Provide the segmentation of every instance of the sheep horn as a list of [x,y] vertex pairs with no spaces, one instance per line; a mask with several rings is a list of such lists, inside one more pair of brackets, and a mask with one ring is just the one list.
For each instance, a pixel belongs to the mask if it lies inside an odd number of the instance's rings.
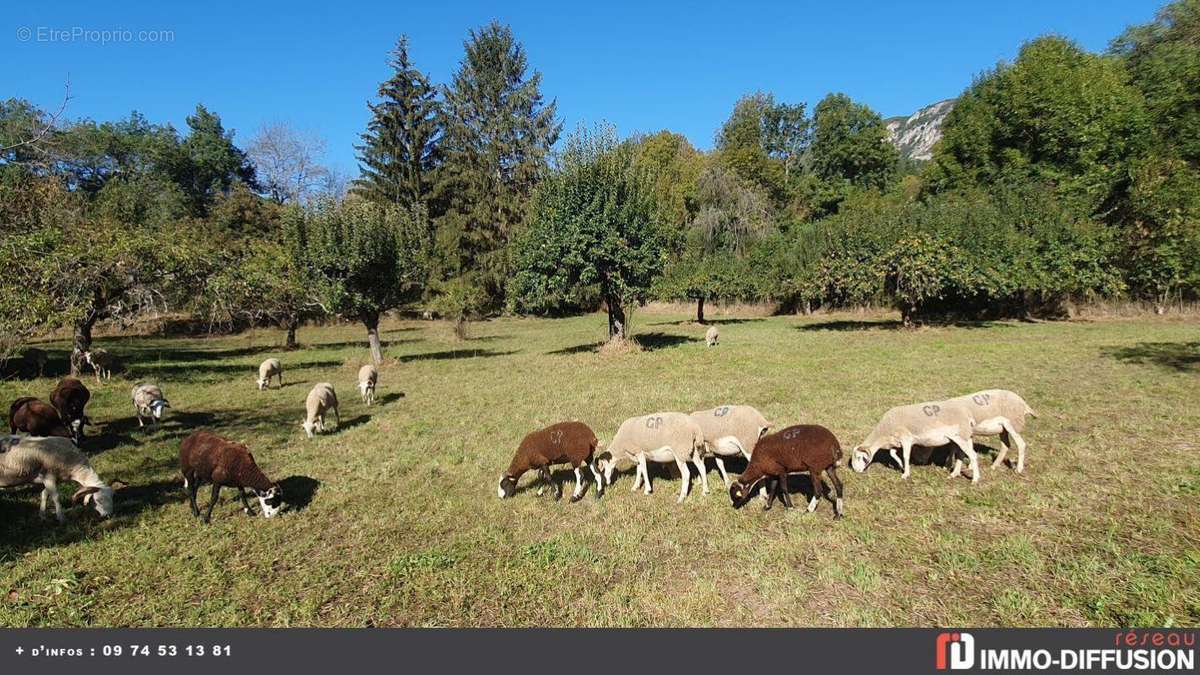
[[74,494],[71,499],[74,504],[79,504],[87,495],[99,491],[99,486],[91,486],[87,487],[82,487],[77,491]]

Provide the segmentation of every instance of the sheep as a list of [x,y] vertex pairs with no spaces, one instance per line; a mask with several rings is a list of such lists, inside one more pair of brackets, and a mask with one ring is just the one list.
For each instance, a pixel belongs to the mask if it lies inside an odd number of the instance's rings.
[[143,417],[148,417],[156,429],[161,418],[163,410],[170,407],[169,402],[165,398],[160,387],[154,384],[140,383],[133,387],[131,393],[132,401],[140,428],[144,426]]
[[37,377],[43,377],[45,369],[48,362],[48,355],[44,350],[33,347],[28,347],[22,351],[22,359],[31,372],[36,372]]
[[378,378],[378,371],[374,365],[370,364],[366,364],[359,369],[358,376],[358,386],[363,402],[371,406],[375,400],[374,396]]
[[22,397],[15,400],[11,406],[9,418],[10,433],[14,434],[18,431],[23,431],[34,436],[45,437],[61,437],[73,440],[71,432],[63,422],[58,412],[53,406],[33,397]]
[[60,523],[65,520],[58,493],[58,482],[68,480],[79,483],[80,487],[72,496],[72,503],[92,505],[102,518],[113,514],[113,486],[122,481],[115,481],[110,485],[101,480],[86,458],[69,439],[57,437],[22,437],[11,436],[0,438],[0,487],[10,487],[31,484],[42,484],[40,513],[45,518],[48,499],[53,504],[56,518]]
[[594,433],[586,424],[575,421],[558,423],[530,433],[523,438],[508,468],[501,476],[498,487],[498,495],[501,499],[513,496],[520,476],[530,470],[536,470],[545,484],[540,487],[538,493],[539,497],[548,484],[554,491],[556,501],[562,498],[562,487],[553,481],[549,466],[556,464],[571,464],[577,481],[570,502],[576,502],[583,497],[583,466],[589,467],[593,475],[596,487],[595,498],[599,499],[603,492],[603,474],[596,463],[595,454],[599,446],[599,441]]
[[[1015,392],[999,389],[989,389],[947,400],[945,404],[965,406],[976,422],[972,433],[976,436],[999,436],[1001,441],[1001,449],[992,463],[992,468],[997,468],[1004,460],[1010,447],[1015,445],[1018,453],[1016,472],[1023,474],[1026,444],[1020,433],[1024,429],[1026,416],[1038,417],[1032,408]],[[957,458],[952,475],[957,476],[961,470],[961,460]]]
[[111,374],[117,362],[116,358],[106,350],[102,348],[96,348],[83,352],[84,361],[92,367],[98,382],[103,378],[105,380],[111,379]]
[[[977,483],[980,479],[977,456],[973,448],[972,438],[975,421],[970,412],[964,406],[948,405],[943,402],[927,402],[918,404],[895,407],[886,412],[866,439],[853,449],[851,464],[854,471],[863,473],[874,457],[881,449],[889,448],[892,457],[902,468],[902,478],[909,478],[911,470],[911,450],[914,445],[933,447],[954,443],[969,460],[972,473],[972,482]],[[902,449],[902,462],[895,452],[897,447]]]
[[820,498],[825,492],[821,474],[828,473],[836,496],[834,518],[840,518],[844,515],[843,486],[835,470],[844,456],[838,441],[832,432],[820,425],[795,425],[764,437],[759,441],[747,468],[729,488],[730,497],[734,508],[741,508],[751,497],[758,482],[766,480],[767,498],[763,510],[769,510],[776,495],[787,509],[793,508],[787,488],[788,473],[808,472],[813,485],[813,495],[808,505],[808,512],[814,512]]
[[250,489],[259,501],[263,516],[269,518],[277,514],[283,507],[283,493],[279,484],[269,480],[257,465],[253,456],[244,445],[225,438],[208,431],[198,430],[189,435],[180,445],[180,467],[191,508],[194,517],[202,517],[197,502],[197,493],[200,485],[205,482],[211,483],[212,487],[210,504],[202,518],[203,522],[209,523],[222,487],[234,487],[238,490],[244,513],[254,515],[245,491]]
[[[692,418],[685,414],[676,412],[661,412],[625,420],[606,449],[607,459],[602,459],[600,466],[605,475],[605,482],[610,483],[618,462],[633,461],[637,466],[637,474],[632,489],[636,490],[644,479],[644,493],[651,494],[652,488],[646,461],[663,462],[674,461],[682,477],[680,493],[677,502],[681,503],[686,498],[690,484],[690,473],[686,463],[690,460],[704,474],[703,453],[704,436],[701,429]],[[704,492],[708,494],[707,486]]]
[[301,425],[310,440],[314,435],[314,431],[325,432],[325,414],[332,409],[338,425],[340,428],[340,415],[338,409],[338,400],[332,384],[326,382],[315,385],[309,393],[306,399],[306,418]]
[[279,387],[282,388],[282,366],[280,360],[275,358],[268,358],[261,363],[258,370],[259,376],[257,380],[257,384],[260,391],[269,388],[270,380],[277,375]]
[[[756,444],[772,425],[754,407],[742,405],[727,405],[712,409],[693,412],[690,416],[700,427],[704,436],[704,451],[706,456],[712,456],[725,484],[726,490],[730,485],[730,481],[724,465],[723,457],[742,456],[749,460]],[[701,474],[706,484],[706,470]]]
[[715,325],[708,328],[705,338],[706,346],[710,347],[718,345],[719,335],[719,330]]
[[71,436],[77,445],[81,444],[84,438],[84,427],[91,422],[85,413],[86,405],[90,399],[90,393],[80,380],[73,378],[66,378],[61,380],[51,394],[50,400],[70,429]]

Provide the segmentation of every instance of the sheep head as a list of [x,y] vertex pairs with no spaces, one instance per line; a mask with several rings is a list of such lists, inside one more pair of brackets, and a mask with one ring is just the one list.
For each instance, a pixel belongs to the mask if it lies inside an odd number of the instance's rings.
[[261,508],[264,517],[269,518],[279,513],[284,508],[282,488],[277,484],[273,484],[267,491],[253,490],[259,501]]
[[506,474],[500,477],[498,488],[498,497],[502,499],[514,496],[517,483],[517,478]]
[[730,487],[730,495],[732,506],[736,509],[740,508],[746,504],[751,498],[754,493],[755,488],[763,479],[759,479],[749,484],[745,484],[740,481],[734,481]]

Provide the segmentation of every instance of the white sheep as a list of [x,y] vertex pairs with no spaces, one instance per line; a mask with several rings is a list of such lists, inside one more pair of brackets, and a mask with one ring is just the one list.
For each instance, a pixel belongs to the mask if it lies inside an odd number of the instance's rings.
[[77,449],[70,439],[57,437],[0,437],[0,487],[10,487],[31,484],[43,485],[40,510],[42,517],[46,515],[48,499],[53,505],[58,522],[64,522],[64,514],[59,499],[58,482],[69,480],[78,483],[81,487],[71,496],[74,503],[91,504],[103,518],[113,514],[113,488],[102,480],[91,466],[86,456]]
[[[1015,392],[999,389],[989,389],[947,400],[945,404],[963,406],[969,411],[975,422],[973,432],[975,436],[999,436],[1001,441],[1001,449],[992,463],[992,468],[998,467],[1004,460],[1010,447],[1015,445],[1018,455],[1016,473],[1023,473],[1024,467],[1026,444],[1020,432],[1024,431],[1026,416],[1038,417],[1032,408]],[[961,460],[956,457],[953,475],[958,475],[961,471]]]
[[[876,454],[885,447],[891,451],[891,455],[902,467],[902,477],[906,479],[910,476],[911,464],[911,451],[913,446],[936,447],[953,443],[968,457],[972,474],[972,482],[979,482],[978,460],[972,444],[974,418],[964,406],[948,405],[944,402],[927,402],[918,404],[895,407],[885,413],[868,437],[853,450],[851,464],[854,471],[863,473]],[[896,448],[902,448],[902,462],[895,452]]]
[[[725,468],[723,458],[741,456],[749,460],[757,442],[772,426],[761,413],[751,406],[739,405],[725,405],[713,409],[693,412],[690,416],[701,428],[704,438],[704,456],[712,456],[725,484],[727,490],[731,483]],[[707,489],[706,470],[702,474]]]
[[358,374],[358,386],[363,402],[369,405],[373,405],[375,398],[375,391],[379,375],[376,367],[371,364],[366,364],[359,369]]
[[278,383],[280,388],[282,388],[282,366],[280,360],[275,358],[268,358],[261,363],[258,370],[259,376],[257,380],[257,384],[260,391],[269,388],[270,382],[273,377],[278,377]]
[[708,328],[705,339],[706,346],[711,347],[717,345],[719,340],[719,330],[715,325]]
[[678,468],[682,479],[678,503],[686,498],[690,484],[690,473],[686,462],[691,461],[704,474],[703,455],[704,436],[701,429],[688,415],[676,412],[663,412],[628,419],[622,423],[613,439],[605,449],[606,458],[599,461],[607,483],[611,483],[612,475],[618,463],[633,462],[637,467],[637,475],[632,489],[636,490],[644,479],[644,494],[651,494],[652,488],[646,461],[663,462],[674,462]]
[[156,429],[158,427],[158,423],[162,416],[163,410],[170,407],[169,402],[165,398],[161,389],[157,384],[141,383],[133,387],[131,394],[133,404],[140,427],[144,427],[143,417],[149,418]]
[[84,361],[92,368],[99,383],[103,377],[104,380],[111,379],[111,373],[116,364],[116,358],[106,350],[102,348],[96,348],[83,352]]
[[340,428],[340,415],[338,409],[338,400],[332,384],[325,382],[316,384],[309,393],[306,399],[306,418],[301,425],[309,438],[313,438],[315,431],[325,432],[325,415],[331,409]]

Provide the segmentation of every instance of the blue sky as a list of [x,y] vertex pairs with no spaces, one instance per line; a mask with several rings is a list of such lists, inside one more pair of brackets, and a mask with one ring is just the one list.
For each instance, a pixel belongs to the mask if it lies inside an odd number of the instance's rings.
[[[198,101],[217,112],[243,145],[263,122],[281,120],[320,134],[328,141],[327,163],[355,175],[354,145],[369,116],[365,103],[388,73],[385,56],[401,32],[410,35],[412,58],[437,82],[446,82],[457,65],[468,30],[496,18],[511,25],[543,77],[544,94],[557,100],[566,129],[603,120],[614,123],[622,134],[666,128],[685,134],[697,147],[710,148],[714,134],[740,94],[762,89],[783,101],[815,103],[829,91],[843,91],[887,116],[907,114],[928,103],[955,96],[981,71],[1015,55],[1022,41],[1048,32],[1067,36],[1095,51],[1130,24],[1151,20],[1161,0],[1034,0],[931,2],[621,2],[337,2],[176,3],[133,0],[121,3],[83,2],[18,3],[5,9],[0,24],[0,97],[19,96],[47,108],[57,108],[68,72],[73,96],[68,115],[103,120],[125,117],[132,109],[180,128]],[[101,43],[102,34],[70,35],[74,31],[128,31],[132,41]],[[172,31],[171,40],[139,41],[142,31]]]

